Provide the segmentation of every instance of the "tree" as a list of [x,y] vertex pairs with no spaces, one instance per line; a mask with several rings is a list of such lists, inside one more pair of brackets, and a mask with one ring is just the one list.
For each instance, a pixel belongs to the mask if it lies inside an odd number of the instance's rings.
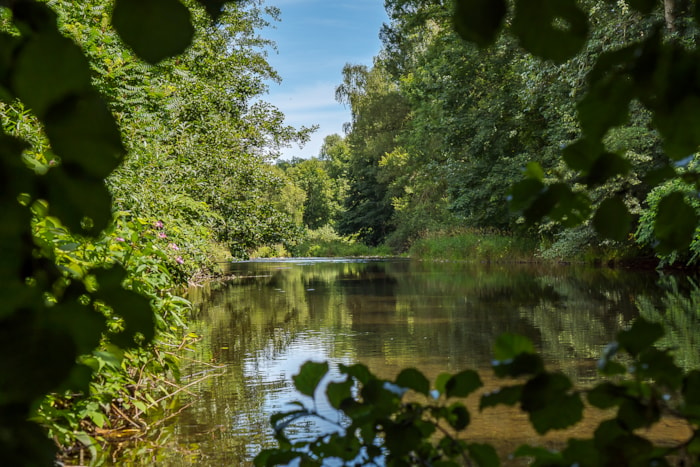
[[[8,135],[5,127],[0,138],[0,198],[4,219],[0,235],[2,258],[0,265],[0,287],[6,297],[0,309],[0,449],[4,462],[13,465],[53,465],[55,447],[38,426],[27,420],[37,399],[50,391],[67,390],[87,393],[93,368],[77,357],[92,352],[109,333],[109,342],[126,348],[149,344],[159,317],[153,314],[148,298],[136,292],[138,283],[123,285],[126,275],[123,265],[85,261],[101,267],[71,275],[62,262],[68,255],[54,256],[52,239],[70,229],[75,237],[97,238],[112,220],[112,197],[104,182],[122,162],[127,149],[112,110],[122,115],[148,109],[131,106],[128,81],[110,89],[125,91],[123,95],[108,95],[108,103],[99,92],[110,79],[120,83],[121,77],[136,76],[134,82],[158,92],[158,73],[116,57],[111,66],[95,74],[82,50],[60,32],[55,9],[40,1],[19,0],[1,3],[4,29],[0,36],[2,68],[3,110],[12,109],[13,117],[23,115],[23,106],[34,114],[25,134]],[[186,49],[194,33],[191,10],[177,0],[140,1],[116,0],[113,9],[103,9],[96,19],[99,30],[108,27],[110,19],[122,40],[142,58],[153,65]],[[198,1],[216,22],[226,1]],[[77,36],[96,24],[67,21],[61,17]],[[70,3],[71,9],[62,10],[79,15],[86,12],[83,4]],[[148,118],[135,133],[148,131]],[[123,74],[125,64],[136,75]],[[88,47],[89,54],[98,55],[101,51]],[[66,243],[64,253],[76,248]],[[52,3],[59,10],[63,3]]]
[[391,230],[390,220],[393,213],[392,201],[387,195],[387,187],[377,176],[379,169],[379,162],[385,153],[393,149],[396,137],[404,126],[408,110],[405,100],[396,87],[388,78],[387,74],[381,63],[377,62],[372,69],[357,65],[346,65],[343,70],[343,83],[336,89],[336,99],[351,106],[352,120],[346,140],[350,150],[350,156],[347,167],[348,188],[345,205],[345,210],[340,220],[339,231],[343,234],[358,234],[361,239],[370,244],[379,244]]

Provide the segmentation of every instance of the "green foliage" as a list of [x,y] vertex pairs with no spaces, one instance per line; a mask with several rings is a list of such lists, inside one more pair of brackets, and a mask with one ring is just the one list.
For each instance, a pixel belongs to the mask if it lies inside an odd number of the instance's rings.
[[537,242],[527,237],[523,238],[505,233],[483,229],[454,229],[449,231],[428,232],[412,243],[407,254],[412,258],[425,259],[484,261],[532,261],[536,254]]
[[[498,378],[517,378],[517,382],[478,396],[480,411],[501,405],[516,405],[528,415],[531,424],[540,435],[572,426],[583,420],[584,398],[592,407],[608,411],[612,417],[601,422],[590,439],[570,439],[556,449],[525,445],[517,448],[512,455],[531,459],[532,465],[669,465],[672,459],[681,459],[685,462],[698,462],[698,452],[692,448],[696,436],[673,444],[656,445],[638,430],[648,428],[667,416],[682,418],[691,428],[698,423],[697,391],[700,379],[696,370],[685,372],[675,364],[671,351],[656,345],[664,333],[661,325],[638,318],[629,329],[621,332],[599,363],[601,375],[611,377],[590,388],[576,390],[566,375],[546,370],[528,338],[512,334],[502,335],[494,345],[494,372]],[[489,445],[468,443],[471,414],[463,401],[482,386],[480,375],[470,370],[438,376],[432,391],[425,376],[416,369],[405,369],[393,380],[380,380],[362,365],[339,366],[340,379],[326,385],[326,400],[343,415],[337,423],[332,416],[317,410],[322,400],[319,389],[329,369],[328,364],[308,362],[294,379],[298,391],[314,400],[314,409],[298,401],[294,410],[275,414],[270,418],[280,447],[263,451],[254,459],[257,466],[277,465],[299,458],[303,465],[321,465],[331,461],[343,465],[376,463],[383,465],[501,465],[496,450]],[[292,425],[308,419],[322,421],[336,430],[333,434],[287,436],[286,432]]]
[[[656,168],[670,178],[680,178],[672,162],[686,159],[696,151],[700,142],[695,114],[690,110],[697,98],[693,80],[696,73],[697,50],[694,46],[696,24],[680,32],[676,24],[682,19],[689,20],[690,12],[677,7],[674,2],[667,2],[665,19],[651,15],[639,38],[621,47],[609,49],[597,56],[587,75],[588,87],[577,106],[581,135],[564,149],[563,159],[571,170],[577,171],[588,188],[594,188],[629,172],[630,164],[624,155],[606,150],[604,141],[609,131],[627,124],[630,119],[631,103],[637,99],[650,113],[653,126],[660,136],[665,154]],[[516,3],[511,32],[529,52],[542,58],[560,62],[576,58],[586,42],[592,42],[596,39],[586,36],[591,21],[576,2],[542,2],[540,9],[525,1]],[[586,221],[591,201],[585,197],[575,198],[570,190],[555,182],[535,190],[525,190],[526,186],[535,187],[530,177],[516,186],[512,193],[517,207],[531,223],[547,217],[565,225],[576,225]],[[653,234],[660,255],[689,248],[698,219],[694,211],[680,195],[670,195],[659,203]],[[620,240],[628,231],[631,217],[626,208],[613,194],[606,196],[596,213],[593,225],[602,235]],[[653,2],[630,2],[630,7],[649,16],[656,7]],[[467,22],[460,22],[459,18],[467,13],[457,9],[461,36],[472,41]],[[472,12],[487,22],[494,11],[502,11],[498,4],[489,12],[478,10]],[[470,23],[479,23],[472,18]]]
[[361,242],[355,237],[346,237],[340,236],[331,226],[325,226],[315,230],[308,230],[296,245],[291,250],[294,256],[305,257],[358,257],[391,256],[393,251],[385,246],[371,247]]
[[[218,239],[243,256],[252,247],[291,238],[297,233],[279,198],[284,182],[267,162],[273,156],[262,148],[305,139],[308,132],[283,126],[281,113],[263,103],[251,105],[250,99],[265,91],[264,79],[277,77],[256,49],[266,44],[253,30],[263,24],[257,2],[238,2],[223,11],[224,2],[134,1],[129,0],[76,2],[23,0],[3,3],[0,39],[1,134],[0,139],[0,201],[5,219],[0,234],[0,286],[6,299],[0,311],[2,346],[0,393],[0,448],[4,462],[13,465],[51,465],[56,448],[36,423],[46,426],[54,440],[66,447],[75,442],[98,463],[105,458],[100,430],[120,430],[108,413],[128,413],[137,421],[144,413],[164,408],[170,398],[161,379],[177,379],[177,358],[164,347],[180,345],[188,303],[166,292],[204,266],[212,264],[211,250]],[[168,58],[190,46],[178,60]],[[238,232],[227,227],[241,223]]]

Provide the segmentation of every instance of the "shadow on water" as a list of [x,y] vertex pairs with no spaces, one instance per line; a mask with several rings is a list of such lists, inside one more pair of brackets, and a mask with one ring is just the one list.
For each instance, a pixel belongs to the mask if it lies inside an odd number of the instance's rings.
[[[190,291],[196,306],[193,329],[203,337],[192,358],[208,365],[192,364],[184,372],[195,375],[211,370],[210,365],[224,366],[224,375],[193,386],[193,403],[172,427],[178,448],[164,454],[164,465],[248,465],[259,449],[274,445],[268,417],[300,397],[292,390],[291,377],[306,360],[349,364],[361,361],[379,376],[393,377],[404,367],[418,367],[432,380],[442,372],[473,368],[481,371],[488,389],[502,383],[490,376],[491,345],[502,332],[520,333],[533,339],[549,366],[558,368],[583,386],[596,378],[595,363],[605,345],[640,312],[648,313],[670,304],[682,315],[687,303],[674,303],[668,294],[694,290],[683,281],[660,282],[657,273],[566,266],[472,264],[419,262],[404,260],[330,260],[296,259],[295,260],[233,263],[231,273],[238,278],[224,284],[213,284]],[[481,413],[474,407],[475,421],[468,434],[480,442],[488,441],[511,448],[514,442],[546,443],[524,428],[522,414],[491,409]],[[333,428],[310,425],[300,427],[300,432]],[[695,306],[693,322],[695,331],[700,328]],[[697,344],[696,332],[684,337]]]

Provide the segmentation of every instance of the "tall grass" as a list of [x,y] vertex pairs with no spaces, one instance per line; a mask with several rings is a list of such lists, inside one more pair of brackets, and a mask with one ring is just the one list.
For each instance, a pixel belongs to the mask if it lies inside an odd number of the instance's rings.
[[460,229],[456,230],[428,232],[412,244],[407,252],[409,256],[416,259],[449,260],[457,261],[462,260],[488,262],[528,262],[537,260],[538,240],[530,238],[518,237],[508,233],[494,230],[478,229]]

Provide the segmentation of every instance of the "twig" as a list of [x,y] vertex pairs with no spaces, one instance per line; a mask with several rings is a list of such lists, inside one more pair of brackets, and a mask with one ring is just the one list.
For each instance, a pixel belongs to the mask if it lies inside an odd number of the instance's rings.
[[205,375],[205,376],[189,383],[186,385],[181,387],[175,391],[160,398],[155,401],[147,406],[147,409],[153,407],[162,401],[172,397],[173,396],[178,393],[186,390],[187,388],[199,383],[211,377],[219,376],[223,376],[223,373],[219,373],[217,374]]

